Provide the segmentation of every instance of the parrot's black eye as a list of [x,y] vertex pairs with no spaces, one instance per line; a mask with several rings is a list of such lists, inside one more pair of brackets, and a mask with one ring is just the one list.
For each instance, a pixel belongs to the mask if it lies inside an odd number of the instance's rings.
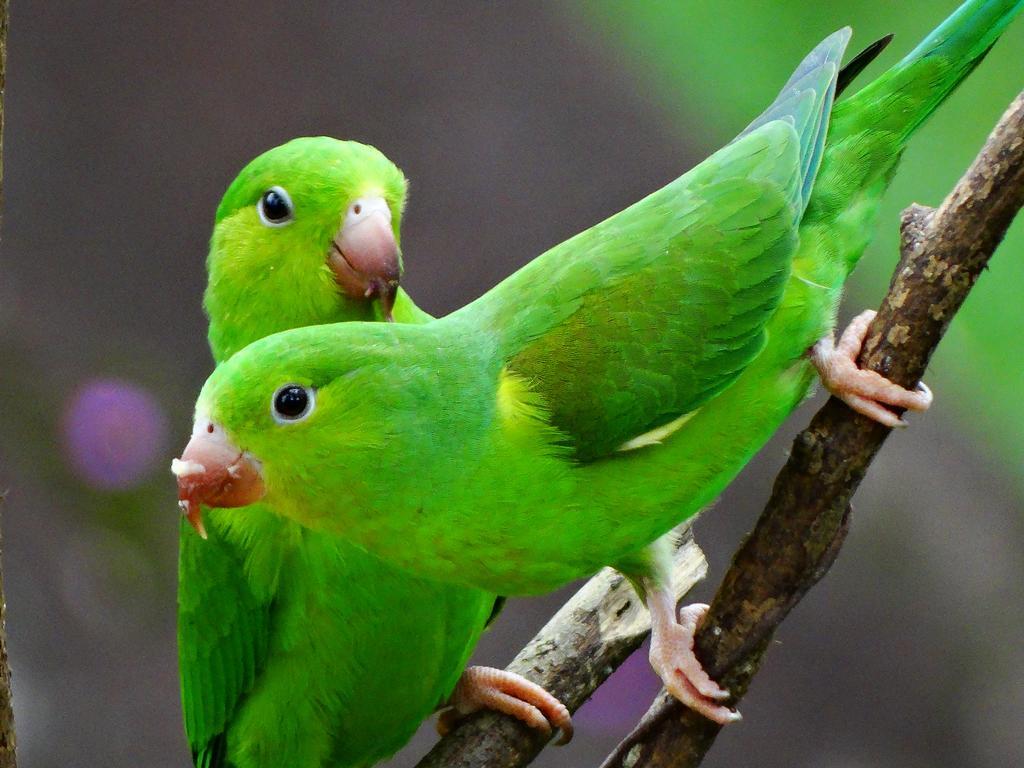
[[307,417],[313,410],[315,403],[315,390],[295,384],[288,384],[276,390],[272,402],[272,414],[275,420],[280,423],[288,423],[300,421]]
[[289,195],[282,187],[274,186],[265,191],[257,203],[258,214],[263,224],[269,227],[277,227],[285,225],[291,222],[293,218],[293,205]]

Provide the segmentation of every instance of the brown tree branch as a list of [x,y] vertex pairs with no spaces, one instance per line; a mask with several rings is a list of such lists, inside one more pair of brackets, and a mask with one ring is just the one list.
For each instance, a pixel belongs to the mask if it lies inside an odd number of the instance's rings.
[[[16,744],[11,689],[11,677],[7,654],[6,639],[6,605],[3,589],[2,567],[0,567],[0,768],[16,768]],[[8,0],[0,0],[0,213],[2,213],[3,191],[3,131],[8,19]],[[0,494],[0,506],[4,499]]]
[[[772,495],[756,527],[735,556],[697,638],[697,652],[707,670],[739,699],[746,691],[776,628],[805,593],[826,573],[839,550],[848,527],[851,498],[890,430],[857,414],[832,397],[795,440],[789,460],[776,479]],[[903,212],[901,231],[901,258],[888,292],[868,335],[859,363],[909,388],[919,381],[935,348],[1024,202],[1024,96],[1022,92],[1003,116],[974,162],[938,210],[915,205]],[[684,708],[662,692],[640,723],[605,762],[603,768],[685,768],[699,765],[720,727]]]
[[[540,684],[564,703],[571,711],[575,711],[611,673],[639,646],[650,630],[649,615],[630,584],[622,575],[606,567],[568,601],[516,657],[507,668]],[[416,768],[516,768],[530,763],[550,739],[512,717],[489,712],[481,712],[472,716],[438,743]],[[680,597],[705,576],[708,567],[703,555],[688,532],[675,555],[673,577]]]
[[[6,636],[6,606],[3,589],[3,580],[2,567],[0,567],[0,768],[16,768],[16,743],[11,688],[11,676],[7,653]],[[2,508],[4,496],[0,494],[0,508]],[[2,111],[2,101],[0,101],[0,111]],[[2,100],[2,91],[0,91],[0,100]],[[0,35],[4,31],[0,27]],[[0,61],[3,55],[0,51]]]

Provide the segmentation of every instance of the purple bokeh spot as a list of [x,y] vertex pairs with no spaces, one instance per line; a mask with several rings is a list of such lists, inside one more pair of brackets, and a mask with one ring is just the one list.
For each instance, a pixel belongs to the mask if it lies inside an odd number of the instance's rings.
[[63,431],[66,456],[74,471],[85,483],[102,490],[126,490],[140,483],[155,467],[156,462],[164,457],[168,430],[167,416],[157,399],[148,391],[133,383],[112,379],[97,379],[83,385],[70,400],[65,410]]
[[662,685],[648,662],[648,642],[646,642],[623,663],[579,710],[574,717],[578,727],[593,732],[611,731],[618,732],[634,725],[647,710]]

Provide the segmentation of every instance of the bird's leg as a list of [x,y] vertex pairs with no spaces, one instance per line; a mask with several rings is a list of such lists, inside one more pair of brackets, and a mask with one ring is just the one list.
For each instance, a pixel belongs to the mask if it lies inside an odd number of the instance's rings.
[[494,668],[475,666],[467,669],[461,677],[438,719],[437,728],[440,735],[446,735],[464,716],[481,709],[490,709],[512,716],[545,733],[550,733],[553,728],[560,731],[559,745],[569,742],[574,732],[570,713],[562,703],[540,686],[515,673]]
[[891,428],[908,426],[906,421],[892,409],[896,408],[917,411],[927,410],[932,401],[932,392],[921,382],[914,391],[908,390],[890,381],[876,372],[858,368],[856,363],[869,327],[876,314],[873,310],[867,310],[853,319],[836,344],[831,337],[822,338],[810,349],[810,358],[818,372],[824,386],[831,394],[842,400],[852,409],[871,419]]
[[728,708],[722,702],[731,695],[708,676],[694,652],[694,636],[708,608],[706,604],[695,604],[684,607],[677,614],[675,598],[671,589],[651,579],[643,578],[641,582],[652,623],[652,635],[650,651],[650,662],[668,691],[683,704],[715,722],[724,725],[741,719],[739,712]]

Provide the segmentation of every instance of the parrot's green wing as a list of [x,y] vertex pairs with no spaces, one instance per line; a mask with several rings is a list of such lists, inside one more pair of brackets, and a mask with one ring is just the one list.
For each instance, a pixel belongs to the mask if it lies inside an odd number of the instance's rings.
[[244,558],[231,544],[218,536],[216,527],[210,526],[210,538],[204,541],[182,522],[180,541],[179,568],[182,581],[189,583],[189,589],[179,590],[178,644],[185,727],[196,768],[226,768],[225,731],[238,705],[252,686],[264,663],[268,645],[271,601],[258,599],[245,579]]
[[674,182],[631,207],[542,255],[461,313],[497,335],[510,373],[519,377],[535,393],[578,460],[587,461],[607,455],[631,441],[690,412],[732,383],[766,344],[765,326],[780,302],[798,240],[798,228],[821,157],[839,62],[850,32],[842,29],[824,41],[804,60],[775,102],[729,145]]
[[775,121],[790,123],[799,135],[801,213],[805,210],[824,150],[830,116],[840,72],[839,63],[852,34],[851,28],[847,27],[834,33],[821,42],[800,64],[783,87],[775,101],[742,132],[733,143]]
[[[790,125],[775,121],[749,135],[712,160],[725,161],[730,176],[717,179],[713,169],[706,184],[673,185],[551,251],[528,268],[532,272],[550,259],[562,263],[561,275],[552,277],[548,301],[535,302],[530,296],[543,287],[539,280],[511,291],[527,307],[508,320],[513,327],[531,329],[529,336],[511,344],[506,369],[523,378],[549,411],[550,422],[565,435],[577,458],[584,461],[607,455],[630,440],[691,411],[731,383],[765,345],[764,327],[779,302],[797,243],[799,175],[796,133]],[[779,176],[774,179],[757,176],[760,169]],[[579,272],[577,280],[564,273]]]

